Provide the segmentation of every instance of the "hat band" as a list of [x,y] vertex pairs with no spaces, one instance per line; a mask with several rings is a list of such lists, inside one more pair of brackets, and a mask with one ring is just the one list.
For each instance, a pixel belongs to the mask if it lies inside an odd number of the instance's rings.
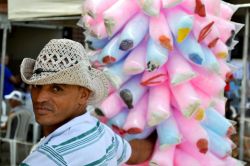
[[40,74],[44,72],[57,72],[59,71],[48,70],[44,70],[41,68],[37,68],[34,72],[34,74]]

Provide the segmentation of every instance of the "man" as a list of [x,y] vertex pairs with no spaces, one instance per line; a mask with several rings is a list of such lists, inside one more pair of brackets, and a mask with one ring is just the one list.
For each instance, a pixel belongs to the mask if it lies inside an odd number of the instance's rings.
[[[18,80],[17,79],[12,73],[6,65],[8,65],[9,59],[7,55],[5,58],[4,74],[4,84],[3,82],[4,87],[3,96],[10,94],[14,89],[14,84],[18,84]],[[2,66],[0,63],[0,70]],[[0,71],[0,75],[1,77],[1,73]]]
[[22,92],[16,90],[12,91],[9,95],[5,95],[5,99],[7,100],[10,107],[11,108],[9,114],[16,112],[20,110],[26,110],[24,106],[24,102]]
[[[106,165],[113,166],[120,165],[130,159],[128,163],[137,163],[142,162],[147,159],[151,152],[138,155],[137,151],[133,151],[134,156],[130,158],[131,150],[129,143],[116,134],[108,127],[100,122],[85,110],[88,104],[96,104],[106,97],[108,92],[108,83],[104,74],[100,71],[92,67],[86,54],[84,49],[81,44],[67,39],[52,39],[41,51],[36,60],[25,58],[21,65],[21,76],[24,82],[31,85],[31,93],[36,120],[44,129],[45,138],[39,143],[37,148],[25,159],[21,165],[29,165],[33,166],[44,165],[50,166],[57,165],[67,165],[71,166],[88,165]],[[132,148],[139,144],[135,141],[131,143]],[[149,147],[151,151],[154,147],[149,143]]]
[[6,117],[1,119],[5,119],[1,122],[1,129],[5,129],[7,128],[7,124],[8,116],[10,117],[14,113],[18,111],[26,111],[26,110],[23,104],[23,97],[21,92],[16,90],[12,91],[9,95],[5,95],[5,98],[8,103],[9,107],[10,105],[10,110],[7,114],[7,112],[3,113],[2,117]]

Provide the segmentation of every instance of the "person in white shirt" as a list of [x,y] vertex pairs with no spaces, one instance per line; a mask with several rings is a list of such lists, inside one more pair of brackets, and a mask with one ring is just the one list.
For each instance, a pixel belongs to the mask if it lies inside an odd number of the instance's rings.
[[[24,166],[34,166],[45,165],[49,166],[60,165],[76,166],[85,165],[105,165],[112,166],[121,165],[127,161],[129,163],[139,163],[145,161],[150,156],[151,151],[139,155],[138,148],[133,150],[135,146],[138,147],[139,142],[131,142],[133,154],[131,157],[131,147],[129,143],[116,134],[107,126],[91,115],[86,110],[86,105],[95,105],[104,99],[108,93],[108,82],[103,72],[92,67],[90,63],[87,55],[83,47],[80,43],[67,39],[52,39],[41,51],[36,60],[25,58],[21,65],[21,76],[23,81],[31,86],[31,94],[36,121],[43,127],[45,137],[40,142],[33,152],[20,164]],[[144,144],[143,147],[150,147],[153,151],[153,146],[150,142],[148,145]]]
[[12,116],[13,113],[20,111],[26,111],[26,109],[24,105],[23,97],[22,92],[18,91],[19,90],[15,90],[10,93],[11,94],[5,95],[5,98],[8,105],[10,108],[11,109],[7,112],[6,110],[5,113],[1,116],[5,116],[4,121],[1,122],[1,129],[7,129],[7,125],[8,117]]

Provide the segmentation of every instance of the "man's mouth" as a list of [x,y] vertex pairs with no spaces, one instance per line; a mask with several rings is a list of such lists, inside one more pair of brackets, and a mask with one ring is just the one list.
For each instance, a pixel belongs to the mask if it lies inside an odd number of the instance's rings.
[[36,114],[43,115],[47,114],[48,113],[53,111],[49,108],[45,107],[35,107],[35,110]]

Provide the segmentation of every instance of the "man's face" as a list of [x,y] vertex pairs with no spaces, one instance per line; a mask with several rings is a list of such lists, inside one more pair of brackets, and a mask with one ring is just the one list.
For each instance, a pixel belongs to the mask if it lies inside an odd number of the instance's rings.
[[21,105],[21,102],[15,99],[9,99],[8,101],[11,108],[14,108]]
[[89,90],[82,87],[73,85],[57,84],[50,84],[48,85],[35,85],[31,87],[31,92],[33,104],[34,111],[37,122],[43,126],[54,127],[56,128],[67,122],[77,116],[78,116],[85,112],[84,108],[86,104],[89,94]]

